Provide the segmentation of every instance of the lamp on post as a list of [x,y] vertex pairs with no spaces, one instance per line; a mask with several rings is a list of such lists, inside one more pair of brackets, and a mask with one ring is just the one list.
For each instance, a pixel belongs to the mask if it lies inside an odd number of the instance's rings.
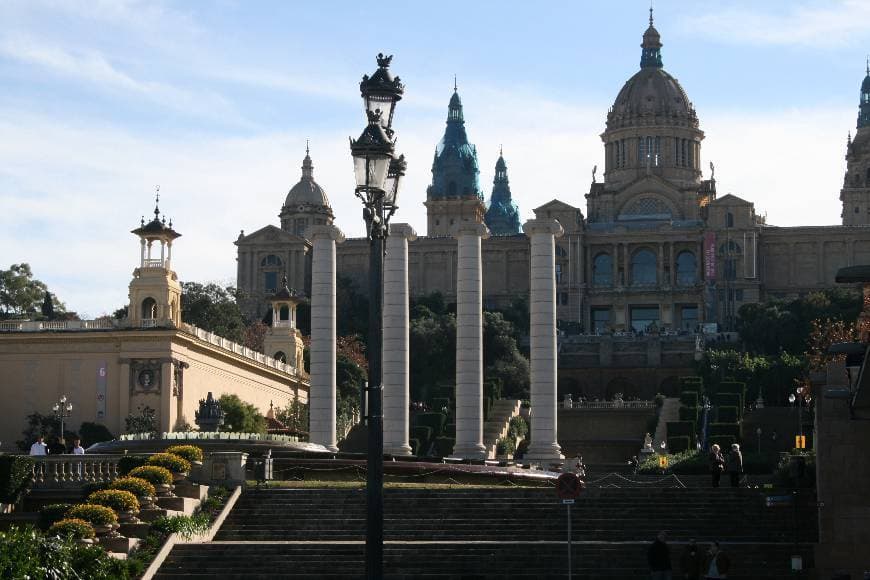
[[388,69],[393,56],[377,55],[378,70],[370,77],[365,74],[359,86],[364,101],[368,124],[357,140],[349,140],[354,164],[356,184],[355,193],[363,203],[363,217],[370,246],[369,275],[369,332],[367,348],[368,380],[362,403],[368,431],[366,496],[367,508],[366,545],[366,579],[379,579],[383,577],[383,433],[382,390],[382,352],[383,330],[382,324],[383,270],[386,238],[390,219],[398,207],[396,203],[401,181],[406,169],[405,156],[395,157],[393,133],[391,126],[396,103],[401,99],[404,88],[398,77],[393,78]]
[[68,402],[67,395],[62,395],[58,401],[52,407],[54,417],[60,421],[60,429],[59,440],[61,443],[65,443],[64,438],[64,419],[70,417],[73,406],[71,402]]

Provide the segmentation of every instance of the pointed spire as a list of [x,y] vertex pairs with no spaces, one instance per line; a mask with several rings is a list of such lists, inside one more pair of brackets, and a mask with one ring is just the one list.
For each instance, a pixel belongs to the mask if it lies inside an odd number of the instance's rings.
[[642,49],[641,68],[662,68],[661,49],[662,45],[659,33],[654,26],[652,3],[650,7],[649,26],[643,36]]
[[649,13],[649,25],[650,27],[654,27],[653,8],[653,4],[652,0],[651,0],[650,4]]
[[454,92],[458,92],[457,76],[458,75],[454,74]]
[[859,129],[870,126],[870,58],[869,56],[865,64],[865,77],[862,82],[859,106],[859,113],[857,125]]
[[309,145],[309,141],[306,139],[306,153],[305,157],[303,161],[302,170],[302,179],[313,180],[313,164],[310,155]]
[[159,213],[160,215],[159,208],[159,197],[160,185],[156,185],[155,206],[154,213],[156,221],[157,220],[159,220]]

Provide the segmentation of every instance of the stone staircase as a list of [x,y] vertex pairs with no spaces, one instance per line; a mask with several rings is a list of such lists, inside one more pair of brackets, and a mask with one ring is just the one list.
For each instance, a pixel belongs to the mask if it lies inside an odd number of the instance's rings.
[[496,455],[496,442],[507,435],[511,418],[520,414],[521,400],[499,399],[494,401],[488,418],[484,425],[483,441],[487,451],[487,458],[494,459]]
[[[733,579],[784,579],[789,577],[789,557],[795,549],[795,523],[800,531],[798,552],[810,559],[817,526],[814,496],[801,496],[798,509],[765,507],[764,495],[757,490],[745,489],[591,488],[572,507],[573,570],[577,577],[622,580],[646,576],[646,547],[659,530],[667,529],[673,541],[672,555],[676,564],[683,543],[691,537],[702,543],[720,539],[734,561]],[[567,511],[551,489],[510,488],[385,489],[385,576],[389,578],[549,578],[565,574]],[[246,491],[241,497],[211,543],[175,546],[156,578],[358,578],[363,572],[365,525],[365,491],[359,490],[271,489]]]

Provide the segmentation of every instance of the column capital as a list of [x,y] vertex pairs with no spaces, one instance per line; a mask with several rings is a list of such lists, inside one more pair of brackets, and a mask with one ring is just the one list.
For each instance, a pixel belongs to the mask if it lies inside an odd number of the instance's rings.
[[455,225],[450,228],[450,233],[452,237],[457,238],[464,236],[477,236],[483,239],[486,239],[490,237],[490,232],[487,226],[482,223],[466,222],[462,222]]
[[528,235],[539,234],[551,234],[556,237],[560,237],[564,234],[564,230],[558,220],[552,219],[532,219],[525,222],[523,229],[524,233]]
[[410,241],[413,241],[417,239],[417,233],[411,225],[406,223],[391,223],[389,226],[389,235],[404,238]]
[[336,226],[332,225],[321,224],[310,226],[305,230],[304,235],[305,238],[312,241],[319,238],[325,238],[334,240],[337,243],[341,243],[345,241],[345,237],[341,230]]

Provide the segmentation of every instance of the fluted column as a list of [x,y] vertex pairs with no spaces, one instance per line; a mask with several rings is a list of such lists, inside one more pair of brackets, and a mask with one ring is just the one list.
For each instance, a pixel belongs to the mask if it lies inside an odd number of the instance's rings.
[[344,235],[337,227],[330,225],[314,225],[305,232],[305,236],[313,244],[312,268],[311,305],[310,382],[309,405],[310,427],[310,442],[322,445],[333,451],[337,451],[336,426],[336,244],[344,241]]
[[408,242],[416,239],[416,231],[409,224],[390,224],[387,241],[384,272],[382,377],[383,389],[384,452],[397,455],[410,455],[412,450],[409,444],[409,323]]
[[457,330],[456,353],[456,437],[453,456],[472,459],[485,459],[487,453],[483,443],[483,357],[482,274],[481,239],[489,237],[489,230],[484,224],[462,223],[454,229],[453,234],[458,241],[457,266]]
[[525,458],[541,461],[564,459],[557,438],[557,353],[555,257],[555,237],[563,235],[563,229],[557,220],[549,219],[532,219],[524,224],[523,230],[529,236],[531,245],[530,258],[530,305],[531,427],[531,442]]

